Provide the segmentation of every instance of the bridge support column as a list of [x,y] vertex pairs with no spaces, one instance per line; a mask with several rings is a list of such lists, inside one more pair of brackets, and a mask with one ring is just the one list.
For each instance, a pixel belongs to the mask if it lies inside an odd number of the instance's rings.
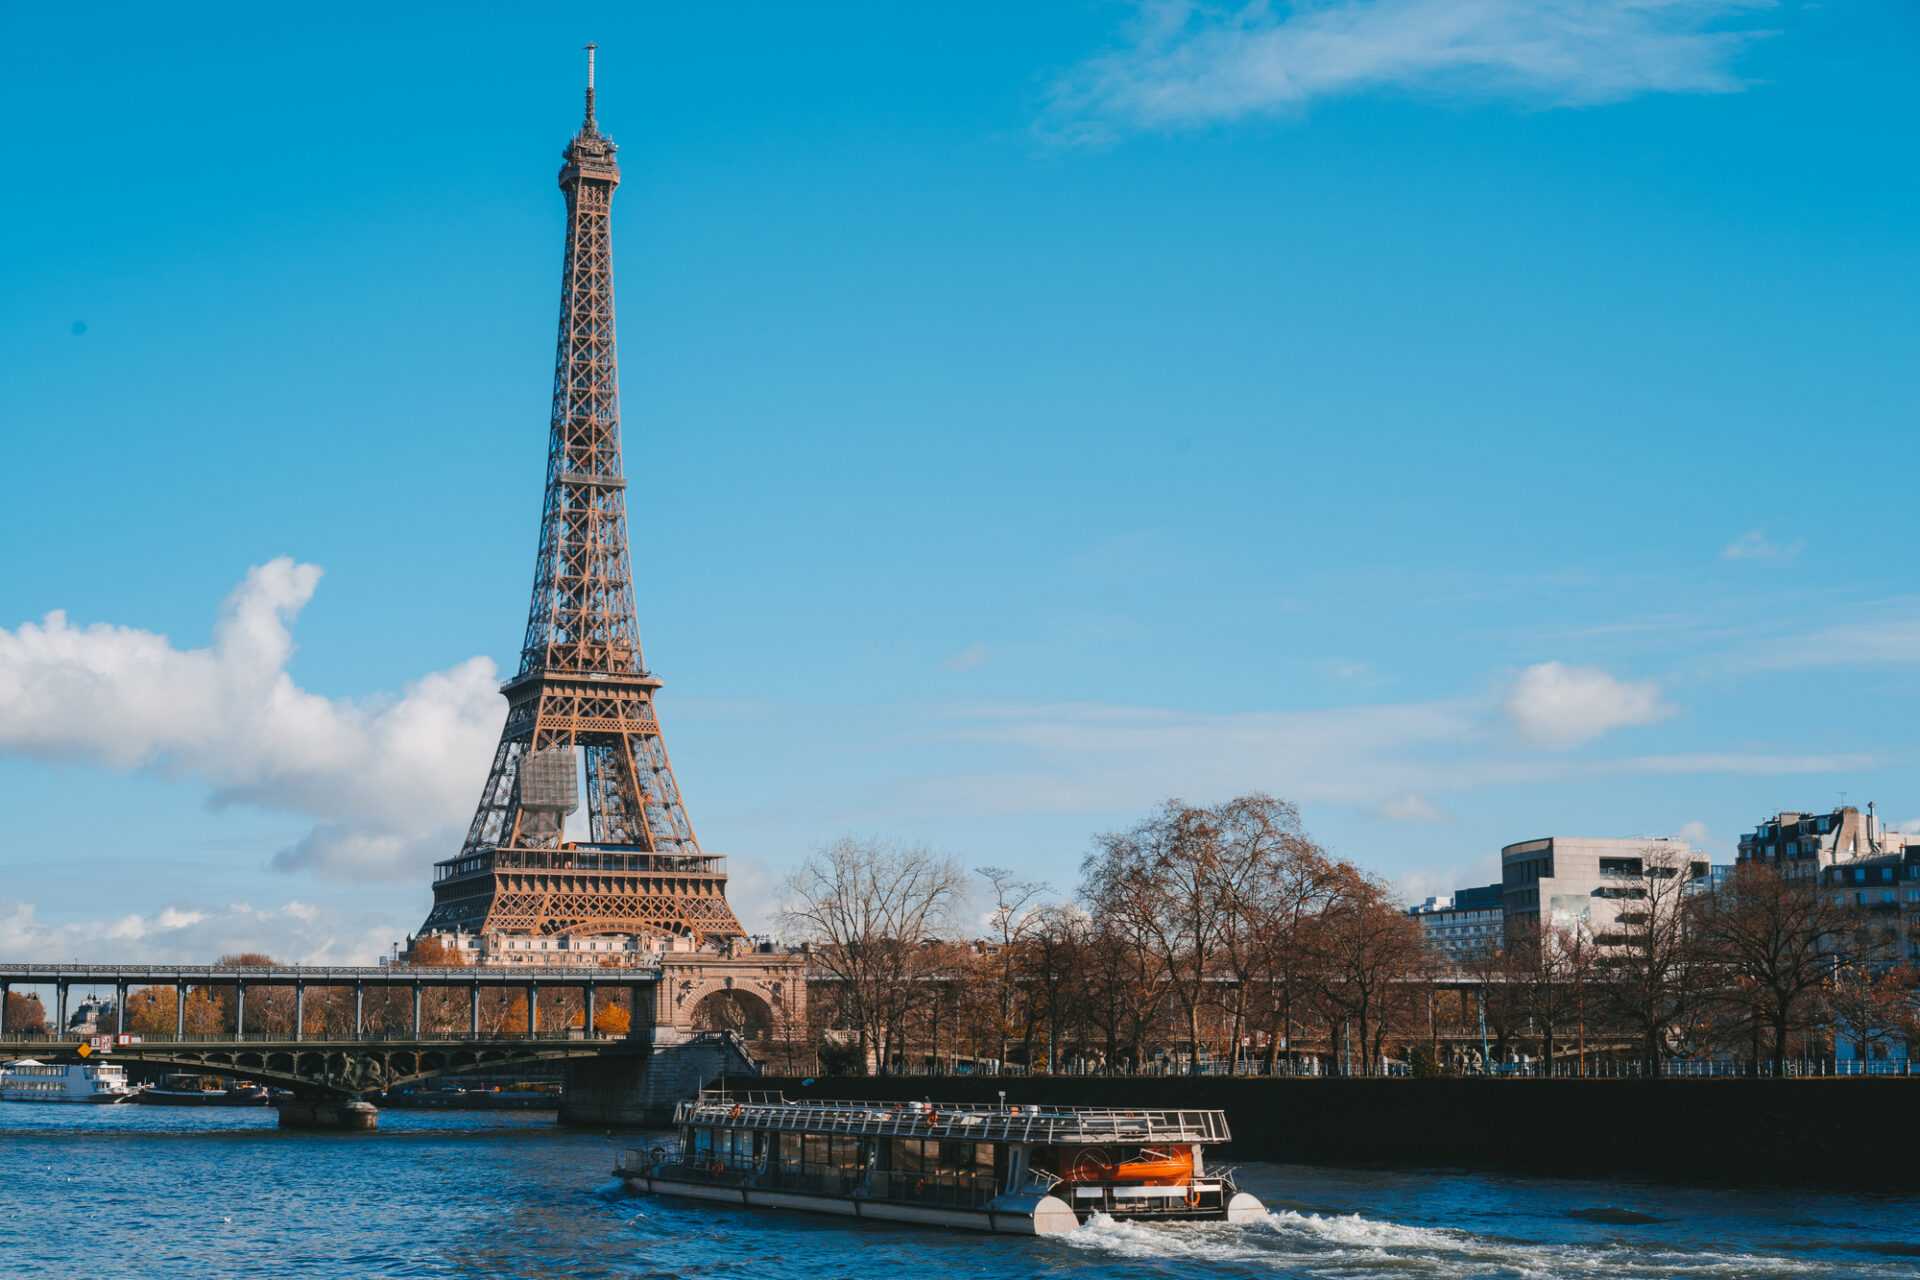
[[527,1032],[530,1038],[537,1036],[538,1024],[537,1018],[538,1002],[538,983],[530,982],[528,988],[527,1007],[528,1011]]
[[176,982],[176,1041],[182,1041],[185,1037],[185,1014],[187,991],[186,984],[182,982]]
[[295,994],[296,998],[293,1039],[297,1042],[304,1040],[304,1008],[305,986],[304,982],[296,981],[295,986]]
[[477,1037],[480,1030],[480,987],[476,981],[470,989],[470,1007],[469,1030],[470,1034]]
[[416,982],[412,988],[412,1033],[415,1040],[419,1040],[422,1035],[422,987]]
[[358,1039],[363,1036],[363,1017],[364,983],[360,981],[355,981],[354,989],[353,1038]]
[[117,1036],[125,1033],[125,1009],[127,994],[127,983],[123,980],[116,982],[115,1007],[115,1032]]
[[57,1009],[56,1034],[64,1036],[68,1023],[68,1001],[69,987],[67,983],[56,982],[56,1001]]
[[584,988],[583,999],[583,1034],[585,1038],[593,1039],[594,1033],[596,987],[594,983],[588,982]]
[[0,982],[0,1034],[4,1034],[7,1029],[6,1009],[7,1001],[10,995],[10,983]]
[[238,1037],[244,1038],[245,1029],[246,989],[243,980],[236,980],[236,1033]]

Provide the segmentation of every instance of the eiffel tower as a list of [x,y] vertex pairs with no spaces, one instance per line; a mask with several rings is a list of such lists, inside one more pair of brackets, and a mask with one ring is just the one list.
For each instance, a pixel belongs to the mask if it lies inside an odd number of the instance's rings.
[[[434,903],[419,936],[437,936],[477,963],[638,964],[677,938],[681,949],[741,938],[743,931],[727,902],[724,858],[702,852],[684,808],[656,715],[654,695],[661,686],[641,658],[632,585],[619,422],[609,205],[620,178],[615,144],[598,130],[595,117],[594,46],[589,45],[584,123],[565,149],[559,179],[568,214],[545,490],[531,604],[517,673],[501,687],[509,710],[489,775],[461,852],[435,864]],[[585,797],[586,840],[569,840],[566,823]]]

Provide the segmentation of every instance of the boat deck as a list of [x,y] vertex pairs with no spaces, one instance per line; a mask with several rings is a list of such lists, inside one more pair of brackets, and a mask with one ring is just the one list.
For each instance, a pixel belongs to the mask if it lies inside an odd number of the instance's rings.
[[678,1107],[675,1124],[738,1130],[956,1139],[1062,1145],[1221,1143],[1231,1140],[1224,1112],[1217,1110],[1105,1108],[828,1100],[791,1102],[776,1094],[709,1092]]

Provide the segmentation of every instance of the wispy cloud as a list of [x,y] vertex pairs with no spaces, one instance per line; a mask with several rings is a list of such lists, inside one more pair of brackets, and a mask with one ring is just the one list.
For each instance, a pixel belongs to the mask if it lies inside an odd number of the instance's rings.
[[989,651],[983,643],[975,642],[947,658],[942,665],[946,670],[956,672],[967,672],[983,666],[989,659]]
[[1793,636],[1781,637],[1759,645],[1735,660],[1738,666],[1753,670],[1787,670],[1832,667],[1866,667],[1920,664],[1920,617],[1913,614],[1911,602],[1907,605],[1862,606],[1855,610],[1860,620],[1839,623]]
[[1505,703],[1506,714],[1525,739],[1550,747],[1569,747],[1588,741],[1614,729],[1654,723],[1673,714],[1654,683],[1623,681],[1598,668],[1569,666],[1555,661],[1527,667],[1513,684]]
[[1551,106],[1603,103],[1649,93],[1729,93],[1745,87],[1733,64],[1738,52],[1759,33],[1748,21],[1754,11],[1773,7],[1764,0],[1309,0],[1282,6],[1258,0],[1233,7],[1153,0],[1140,6],[1123,47],[1085,62],[1055,83],[1041,130],[1061,140],[1101,140],[1123,130],[1185,127],[1300,109],[1315,99],[1384,87],[1461,95],[1504,96]]
[[86,918],[60,922],[41,920],[33,903],[0,901],[0,958],[85,956],[102,962],[129,961],[206,963],[218,955],[250,952],[266,954],[284,963],[368,964],[385,951],[390,942],[402,936],[393,922],[370,917],[345,918],[296,900],[274,907],[258,907],[242,902],[216,905],[166,906],[148,914],[132,913],[110,918]]
[[1770,538],[1765,530],[1756,528],[1742,534],[1722,549],[1721,558],[1730,561],[1745,561],[1774,564],[1786,564],[1797,559],[1806,546],[1803,538],[1784,543],[1777,543]]
[[1409,791],[1392,796],[1381,802],[1377,809],[1381,817],[1398,822],[1429,824],[1447,822],[1451,817],[1426,797],[1416,792]]
[[361,701],[332,700],[299,688],[286,669],[294,649],[291,624],[312,597],[322,571],[283,557],[252,569],[224,603],[209,648],[183,649],[151,631],[103,624],[76,627],[59,611],[0,634],[0,752],[42,759],[73,760],[197,781],[209,787],[214,806],[243,805],[306,816],[316,823],[306,836],[274,857],[274,866],[351,877],[418,879],[431,859],[454,852],[504,717],[492,662],[481,657],[420,678],[399,694]]

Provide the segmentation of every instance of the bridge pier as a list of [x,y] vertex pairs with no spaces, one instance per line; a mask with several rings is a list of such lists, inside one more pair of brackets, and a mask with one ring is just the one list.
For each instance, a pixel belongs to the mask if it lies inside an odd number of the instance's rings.
[[412,1000],[412,1034],[416,1040],[421,1037],[422,1025],[422,987],[416,982],[411,988]]
[[348,1132],[371,1132],[377,1128],[378,1111],[372,1104],[357,1100],[330,1097],[312,1098],[298,1096],[275,1103],[279,1116],[279,1126],[284,1129]]
[[294,1041],[299,1042],[304,1040],[304,1008],[305,986],[304,982],[295,981],[295,995],[296,1001],[293,1034]]
[[238,1037],[244,1038],[245,1032],[246,987],[244,981],[236,979],[235,985],[236,993],[236,1033]]
[[527,1033],[530,1038],[535,1037],[538,1029],[537,1018],[539,988],[537,983],[531,981],[528,986],[527,1008],[528,1010]]
[[7,1030],[6,1013],[6,1007],[10,991],[10,983],[0,982],[0,1034],[4,1034]]
[[469,1034],[478,1037],[480,1029],[480,988],[477,982],[470,988]]
[[730,1033],[705,1033],[681,1042],[656,1046],[645,1032],[631,1039],[632,1052],[610,1051],[599,1056],[568,1062],[564,1069],[564,1091],[559,1111],[560,1124],[583,1126],[657,1128],[670,1124],[677,1103],[692,1098],[719,1077],[752,1077],[759,1069]]
[[356,1040],[363,1036],[363,1020],[364,982],[357,981],[353,984],[354,996],[353,1035]]
[[115,991],[115,1028],[116,1036],[125,1034],[125,1009],[128,989],[126,981],[117,981]]
[[185,1015],[187,988],[184,981],[177,981],[175,985],[176,991],[176,1041],[185,1041]]
[[56,982],[56,1001],[57,1009],[55,1031],[55,1035],[64,1035],[68,1020],[68,1002],[69,984],[62,982]]

